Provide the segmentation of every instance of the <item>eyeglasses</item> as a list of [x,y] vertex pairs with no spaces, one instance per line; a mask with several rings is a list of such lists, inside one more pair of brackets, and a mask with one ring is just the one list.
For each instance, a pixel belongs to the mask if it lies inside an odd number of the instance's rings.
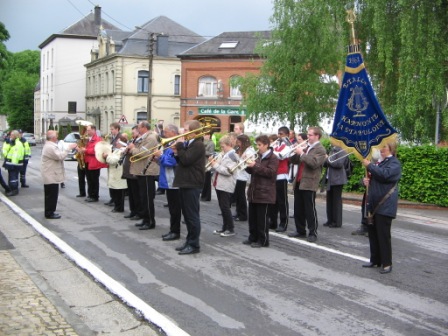
[[310,136],[315,136],[315,134],[307,134],[308,138]]

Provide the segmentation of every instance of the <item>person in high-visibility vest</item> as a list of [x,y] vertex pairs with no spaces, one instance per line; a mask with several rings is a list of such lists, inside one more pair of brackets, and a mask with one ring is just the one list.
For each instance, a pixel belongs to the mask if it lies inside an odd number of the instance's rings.
[[20,134],[17,130],[13,130],[11,133],[9,142],[4,144],[3,149],[3,154],[5,158],[5,169],[8,170],[8,183],[10,191],[5,194],[8,196],[16,196],[19,192],[19,174],[22,168],[25,153],[23,144],[20,140]]
[[24,157],[22,169],[20,171],[20,183],[22,188],[29,188],[29,185],[26,184],[26,173],[27,167],[29,160],[31,157],[31,151],[29,143],[26,138],[23,137],[23,133],[22,130],[19,130],[20,136],[20,140],[22,143],[24,147]]

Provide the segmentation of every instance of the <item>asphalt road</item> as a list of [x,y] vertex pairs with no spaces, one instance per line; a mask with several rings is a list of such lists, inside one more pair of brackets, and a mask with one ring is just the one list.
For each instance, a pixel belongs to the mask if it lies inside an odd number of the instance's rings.
[[[58,211],[64,218],[54,221],[44,219],[43,211],[43,189],[39,171],[41,146],[33,147],[33,156],[27,173],[29,188],[13,199],[21,208],[118,282],[191,335],[428,335],[447,335],[448,317],[447,268],[448,243],[448,222],[441,220],[425,220],[425,210],[400,209],[398,218],[393,222],[393,273],[384,275],[379,274],[377,269],[362,269],[361,264],[368,260],[369,253],[368,238],[349,234],[359,226],[360,210],[358,205],[344,205],[344,223],[341,229],[319,227],[318,242],[314,244],[272,233],[270,248],[255,249],[240,243],[248,236],[247,222],[236,222],[237,236],[225,238],[213,235],[213,230],[221,228],[220,212],[216,199],[201,204],[201,254],[180,257],[174,249],[183,241],[163,242],[160,237],[169,229],[169,213],[163,205],[166,201],[165,196],[157,196],[155,200],[157,225],[155,230],[141,231],[134,227],[135,222],[124,219],[122,214],[111,213],[111,208],[102,204],[109,199],[106,184],[106,169],[101,172],[100,203],[87,203],[74,195],[78,194],[76,161],[66,161],[67,177],[66,188],[60,191]],[[320,223],[325,222],[325,203],[317,199],[317,209]],[[187,232],[182,226],[182,236]],[[290,209],[294,200],[290,197]]]

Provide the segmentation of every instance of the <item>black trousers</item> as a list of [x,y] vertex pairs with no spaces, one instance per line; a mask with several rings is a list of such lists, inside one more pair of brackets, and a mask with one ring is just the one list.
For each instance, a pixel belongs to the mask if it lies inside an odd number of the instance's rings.
[[109,189],[111,197],[114,203],[114,210],[122,212],[123,211],[124,211],[125,189],[113,189],[111,188]]
[[204,201],[211,201],[211,194],[212,190],[211,185],[212,172],[210,171],[206,171],[205,175],[205,179],[203,188],[201,194],[201,199]]
[[5,181],[2,175],[1,168],[0,169],[0,185],[4,188],[6,192],[10,191],[10,189],[8,185]]
[[233,232],[234,230],[234,224],[231,209],[231,203],[232,193],[227,192],[219,190],[216,190],[216,192],[220,209],[222,213],[223,224],[222,227],[222,231],[226,231],[227,230]]
[[343,185],[335,185],[330,187],[330,188],[326,193],[326,202],[327,224],[337,227],[342,227],[342,213],[343,209],[342,196]]
[[78,163],[77,170],[78,178],[79,194],[83,196],[86,196],[86,169],[81,169]]
[[22,186],[25,185],[26,185],[26,173],[29,160],[24,160],[23,163],[22,169],[20,171],[20,182]]
[[179,189],[166,189],[166,196],[168,204],[168,207],[170,215],[170,233],[180,234],[181,214],[182,214],[180,198],[180,193]]
[[139,215],[143,219],[143,223],[150,225],[155,225],[155,214],[154,201],[156,188],[155,187],[155,181],[154,176],[138,176],[139,192],[139,196],[141,204]]
[[141,205],[139,193],[139,186],[138,179],[136,178],[134,179],[127,179],[128,190],[129,202],[129,207],[131,215],[136,215],[140,213]]
[[236,216],[241,220],[247,220],[248,216],[248,212],[247,208],[248,208],[246,196],[246,187],[247,181],[237,180],[234,193],[236,205]]
[[56,210],[58,198],[59,188],[59,184],[45,184],[44,187],[44,212],[45,216],[49,216],[53,215]]
[[249,212],[249,216],[248,220],[249,224],[249,236],[248,240],[252,242],[257,242],[264,246],[269,246],[269,229],[268,218],[270,210],[271,205],[262,203],[253,203],[249,202],[249,207],[248,205]]
[[391,235],[391,231],[392,217],[381,215],[376,213],[373,218],[374,221],[374,225],[366,225],[368,230],[370,247],[370,261],[375,264],[380,264],[386,267],[392,265],[392,256]]
[[315,206],[315,202],[316,192],[308,190],[299,190],[299,186],[298,184],[294,190],[294,216],[296,228],[297,232],[302,235],[306,235],[306,228],[308,225],[309,235],[313,236],[317,236],[317,232],[318,224],[317,215]]
[[96,199],[96,201],[99,197],[99,187],[100,169],[94,170],[89,170],[87,166],[86,167],[87,190],[87,195],[89,198]]
[[287,228],[288,224],[289,216],[289,204],[287,191],[288,182],[285,178],[284,180],[276,180],[276,203],[271,206],[270,214],[271,228],[277,228],[278,218],[278,213],[280,216],[280,226]]
[[8,183],[10,190],[18,190],[19,184],[19,177],[20,167],[10,167],[12,168],[8,168]]
[[201,225],[200,218],[200,203],[199,199],[201,191],[201,189],[191,188],[179,188],[180,195],[182,212],[186,224],[187,230],[186,244],[199,249],[200,245],[199,239],[200,240]]

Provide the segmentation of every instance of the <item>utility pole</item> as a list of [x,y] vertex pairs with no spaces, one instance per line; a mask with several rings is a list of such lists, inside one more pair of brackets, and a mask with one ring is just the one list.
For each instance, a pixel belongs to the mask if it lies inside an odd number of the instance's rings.
[[149,70],[148,77],[148,86],[147,105],[147,116],[148,122],[151,122],[152,118],[152,85],[153,69],[154,47],[156,34],[154,33],[150,33],[149,38],[149,54],[148,59],[149,57],[148,72]]

